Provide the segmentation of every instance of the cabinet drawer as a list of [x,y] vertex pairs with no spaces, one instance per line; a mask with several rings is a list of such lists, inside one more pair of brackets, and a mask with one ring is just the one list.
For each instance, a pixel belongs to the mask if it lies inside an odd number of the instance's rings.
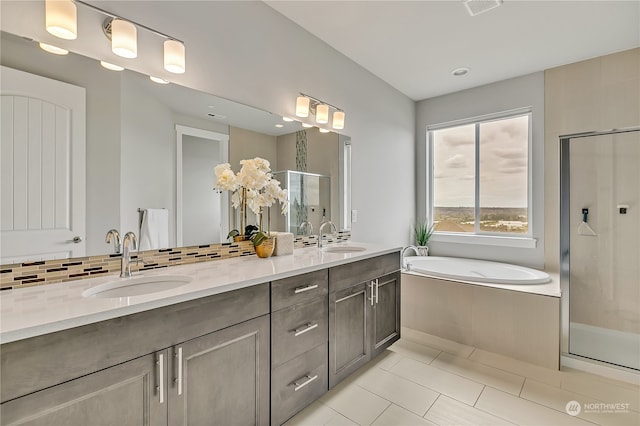
[[328,274],[326,269],[271,282],[271,297],[272,311],[276,311],[289,306],[309,300],[322,295],[326,295],[328,291]]
[[277,366],[305,352],[318,345],[328,341],[328,297],[322,297],[272,313],[272,356],[271,361],[273,366]]
[[280,366],[272,372],[272,425],[280,425],[322,395],[328,390],[327,367],[327,344],[322,344]]
[[329,291],[332,292],[338,291],[356,284],[371,280],[396,271],[400,269],[400,252],[394,252],[388,254],[335,267],[329,269]]

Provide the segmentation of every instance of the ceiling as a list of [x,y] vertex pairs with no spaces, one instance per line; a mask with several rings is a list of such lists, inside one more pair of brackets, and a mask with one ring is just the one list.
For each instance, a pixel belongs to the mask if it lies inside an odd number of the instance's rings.
[[[640,1],[543,1],[505,0],[500,7],[473,17],[468,14],[461,0],[433,1],[264,1],[271,7],[412,99],[421,100],[574,62],[640,46]],[[463,77],[453,77],[451,71],[465,66],[471,71]]]

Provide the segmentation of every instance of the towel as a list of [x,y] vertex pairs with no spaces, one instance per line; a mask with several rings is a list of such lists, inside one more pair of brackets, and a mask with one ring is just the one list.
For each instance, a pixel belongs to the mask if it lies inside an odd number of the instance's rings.
[[145,209],[143,212],[143,216],[140,230],[139,245],[139,251],[146,250],[169,248],[169,214],[167,209]]
[[271,235],[275,234],[275,246],[273,254],[275,256],[289,255],[293,253],[294,245],[294,238],[293,233],[277,232],[272,232]]

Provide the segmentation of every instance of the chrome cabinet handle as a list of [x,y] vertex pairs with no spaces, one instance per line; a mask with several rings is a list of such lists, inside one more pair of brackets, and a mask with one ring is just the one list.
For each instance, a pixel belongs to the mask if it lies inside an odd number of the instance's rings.
[[375,303],[378,304],[379,302],[379,279],[376,279],[375,282]]
[[318,285],[316,283],[315,285],[311,285],[303,286],[295,288],[294,293],[294,294],[298,294],[304,292],[317,288],[318,288]]
[[[299,390],[316,380],[320,376],[316,375],[312,376],[308,375],[305,375],[305,376],[297,380],[293,383],[294,387],[294,392]],[[301,383],[298,383],[299,381],[304,379],[308,379]]]
[[373,305],[374,307],[374,281],[372,281],[370,282],[370,286],[371,294],[369,299],[372,307]]
[[318,323],[308,323],[304,326],[294,330],[294,336],[296,337],[305,333],[318,327]]
[[156,362],[158,373],[157,375],[159,383],[156,387],[159,397],[159,401],[161,404],[164,403],[164,354],[159,354]]
[[182,347],[178,347],[176,352],[174,356],[176,363],[176,368],[177,372],[175,377],[174,382],[177,386],[178,390],[177,391],[178,395],[182,395],[183,385],[183,351]]

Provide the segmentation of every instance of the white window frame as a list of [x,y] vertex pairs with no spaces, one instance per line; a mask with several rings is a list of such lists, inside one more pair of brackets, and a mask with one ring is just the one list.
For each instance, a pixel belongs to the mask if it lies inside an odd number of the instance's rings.
[[[461,233],[434,231],[430,241],[441,242],[524,248],[535,248],[537,243],[536,239],[532,237],[533,225],[533,211],[532,207],[533,187],[532,161],[533,155],[533,116],[531,107],[521,108],[436,124],[427,126],[426,131],[426,141],[427,145],[426,154],[427,173],[426,178],[427,198],[426,211],[431,225],[433,224],[434,212],[434,206],[433,197],[434,193],[433,164],[433,131],[473,124],[476,130],[475,141],[475,204],[474,208],[475,228],[474,233]],[[477,124],[517,117],[527,115],[529,122],[528,130],[527,167],[527,218],[528,222],[527,233],[517,235],[505,233],[481,231],[479,221],[479,187],[480,183],[478,178],[480,157],[479,152],[480,147],[478,141],[479,137]]]

